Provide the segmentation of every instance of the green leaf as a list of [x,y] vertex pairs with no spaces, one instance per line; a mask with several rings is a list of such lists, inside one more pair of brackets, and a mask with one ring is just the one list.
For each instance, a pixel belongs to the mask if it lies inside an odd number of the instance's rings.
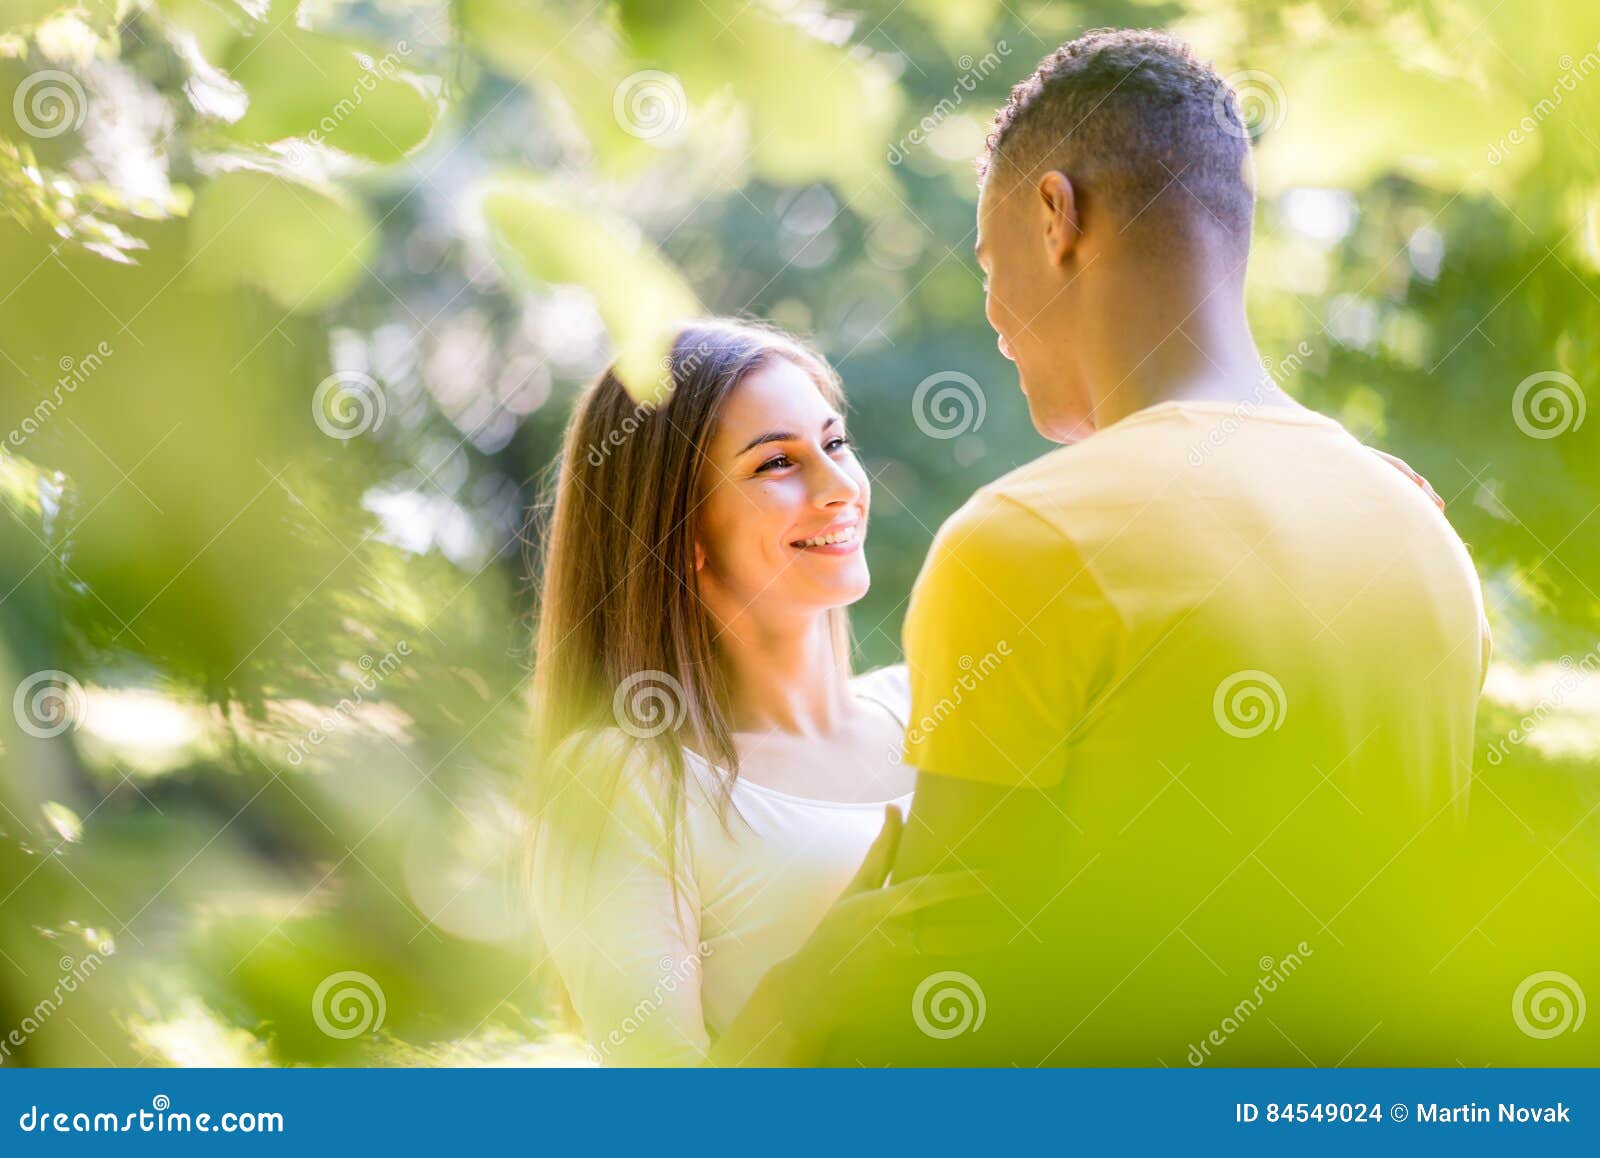
[[[596,21],[579,21],[530,0],[465,0],[461,21],[470,43],[510,77],[539,91],[557,89],[602,167],[613,172],[645,167],[680,147],[687,156],[730,133],[747,135],[750,167],[759,175],[784,185],[829,180],[858,210],[880,212],[895,206],[885,153],[899,115],[902,96],[888,68],[869,54],[826,41],[756,4],[694,5],[628,4],[617,9],[625,36],[620,44],[614,29]],[[708,173],[686,164],[682,177],[706,182]]]
[[242,141],[268,142],[302,136],[378,163],[394,163],[421,146],[432,132],[436,112],[433,102],[413,83],[405,66],[415,47],[403,40],[387,51],[369,53],[353,43],[284,25],[258,36],[239,39],[222,67],[249,93],[249,107],[243,118],[231,127],[233,135]]
[[968,53],[983,55],[973,50],[982,46],[987,32],[1001,8],[999,0],[964,0],[959,4],[952,4],[944,0],[907,0],[906,7],[929,25],[943,47],[953,56]]
[[614,29],[596,20],[584,20],[537,0],[461,0],[460,11],[463,38],[500,72],[563,108],[592,149],[598,166],[613,174],[626,174],[660,162],[666,149],[674,147],[693,123],[687,98],[680,88],[673,91],[646,89],[642,95],[648,102],[664,96],[650,111],[665,117],[658,127],[674,131],[653,133],[626,120],[630,94],[639,94],[634,77],[648,66],[627,54]]
[[[1248,110],[1253,102],[1266,126],[1258,156],[1262,187],[1267,192],[1298,185],[1359,189],[1386,172],[1400,172],[1437,188],[1483,187],[1501,180],[1489,153],[1502,126],[1511,124],[1525,111],[1499,92],[1489,91],[1452,76],[1421,70],[1400,60],[1384,41],[1374,38],[1345,38],[1299,52],[1293,64],[1242,75],[1241,100]],[[1526,151],[1504,168],[1532,161],[1533,150]]]
[[617,350],[620,377],[637,399],[657,397],[663,385],[660,366],[675,327],[701,311],[697,298],[681,277],[631,223],[574,203],[552,184],[536,177],[512,175],[488,181],[479,192],[482,214],[501,255],[514,272],[535,282],[581,285],[590,291]]
[[263,172],[242,170],[223,174],[203,188],[195,199],[190,244],[195,273],[217,284],[248,284],[260,289],[291,311],[316,309],[343,296],[363,274],[365,262],[377,245],[377,233],[363,207],[348,197]]
[[0,31],[8,32],[26,29],[46,22],[57,15],[69,13],[77,17],[87,26],[110,34],[126,12],[126,0],[0,0]]

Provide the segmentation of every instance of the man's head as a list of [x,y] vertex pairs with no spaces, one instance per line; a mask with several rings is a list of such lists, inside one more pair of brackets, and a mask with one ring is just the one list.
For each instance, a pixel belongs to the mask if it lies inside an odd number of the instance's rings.
[[[1176,38],[1150,30],[1093,31],[1053,51],[997,113],[983,156],[977,256],[986,273],[987,312],[1005,354],[1016,362],[1035,424],[1045,436],[1067,442],[1094,429],[1089,346],[1127,321],[1128,306],[1155,307],[1162,296],[1193,294],[1197,286],[1242,283],[1255,204],[1247,133],[1228,85]],[[1141,310],[1151,320],[1171,310]]]

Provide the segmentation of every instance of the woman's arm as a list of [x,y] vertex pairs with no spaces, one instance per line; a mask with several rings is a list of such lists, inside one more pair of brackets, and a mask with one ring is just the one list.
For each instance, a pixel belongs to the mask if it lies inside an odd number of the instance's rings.
[[588,782],[572,781],[541,815],[536,838],[533,878],[534,900],[549,959],[554,961],[582,1023],[586,1039],[601,1064],[627,1066],[698,1066],[706,1063],[710,1047],[701,1005],[700,898],[685,856],[668,856],[669,827],[651,796],[645,770],[634,763],[625,770],[614,791],[599,794]]

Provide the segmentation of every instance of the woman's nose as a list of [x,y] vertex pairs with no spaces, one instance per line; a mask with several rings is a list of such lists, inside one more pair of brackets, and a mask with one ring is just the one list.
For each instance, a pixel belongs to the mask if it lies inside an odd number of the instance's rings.
[[856,500],[861,495],[862,487],[855,477],[839,463],[826,457],[821,460],[821,465],[814,484],[814,499],[819,507],[839,506]]

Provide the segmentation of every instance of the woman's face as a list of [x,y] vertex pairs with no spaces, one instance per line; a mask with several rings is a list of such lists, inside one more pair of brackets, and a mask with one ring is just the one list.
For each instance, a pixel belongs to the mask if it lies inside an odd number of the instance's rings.
[[870,580],[862,549],[870,499],[870,484],[846,437],[842,419],[804,370],[780,355],[749,375],[725,398],[704,468],[696,532],[696,561],[701,598],[724,625],[745,614],[806,614],[851,604],[866,593]]

